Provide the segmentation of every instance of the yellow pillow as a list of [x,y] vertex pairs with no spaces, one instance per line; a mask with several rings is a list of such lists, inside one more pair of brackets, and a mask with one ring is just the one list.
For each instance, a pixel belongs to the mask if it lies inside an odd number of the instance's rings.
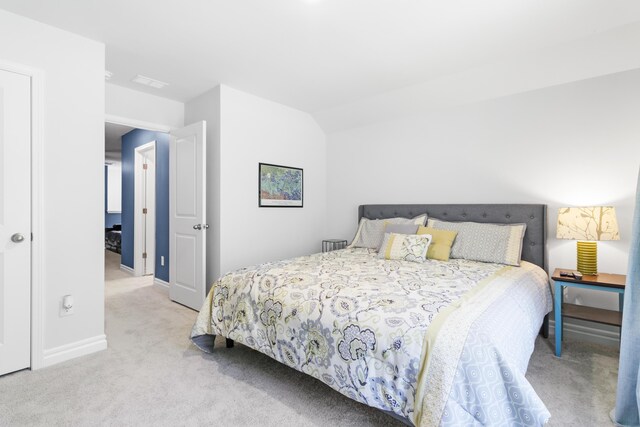
[[417,232],[418,235],[425,234],[430,234],[432,237],[432,241],[428,249],[427,256],[428,259],[434,259],[444,261],[448,261],[449,259],[452,246],[457,235],[457,231],[444,230],[436,229],[428,227],[420,226]]

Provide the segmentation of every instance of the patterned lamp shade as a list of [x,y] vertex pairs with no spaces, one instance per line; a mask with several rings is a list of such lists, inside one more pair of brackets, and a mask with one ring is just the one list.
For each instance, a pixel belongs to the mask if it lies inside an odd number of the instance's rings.
[[583,274],[592,275],[597,274],[597,241],[604,240],[619,240],[619,230],[614,207],[606,206],[580,207],[560,208],[558,213],[557,238],[562,239],[578,240],[577,246],[578,270]]

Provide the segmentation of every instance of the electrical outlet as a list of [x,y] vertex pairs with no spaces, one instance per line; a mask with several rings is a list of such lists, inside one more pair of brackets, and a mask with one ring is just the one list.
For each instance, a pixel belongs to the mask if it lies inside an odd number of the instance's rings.
[[160,258],[160,262],[161,266],[164,266],[165,264],[165,260],[164,256],[161,256]]
[[74,314],[74,300],[72,295],[64,295],[60,303],[60,311],[59,313],[60,317],[68,316]]

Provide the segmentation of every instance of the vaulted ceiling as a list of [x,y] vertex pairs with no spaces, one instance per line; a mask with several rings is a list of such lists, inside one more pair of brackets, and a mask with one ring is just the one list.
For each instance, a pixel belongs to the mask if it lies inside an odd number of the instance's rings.
[[[221,83],[312,113],[329,130],[343,128],[397,111],[397,107],[407,103],[413,108],[427,108],[434,103],[452,104],[469,98],[467,86],[473,87],[471,99],[506,94],[542,86],[640,67],[640,0],[317,0],[193,0],[181,2],[162,0],[0,0],[0,8],[106,43],[106,68],[114,74],[110,82],[184,102]],[[138,85],[130,81],[137,73],[170,83],[160,90]],[[494,93],[488,95],[482,83],[485,79]]]

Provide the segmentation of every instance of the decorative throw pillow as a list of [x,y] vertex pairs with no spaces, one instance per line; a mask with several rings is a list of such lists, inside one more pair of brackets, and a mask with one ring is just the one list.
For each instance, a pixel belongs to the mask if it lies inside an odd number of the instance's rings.
[[424,214],[411,219],[403,218],[392,218],[376,220],[372,220],[367,218],[362,218],[359,225],[357,232],[349,248],[357,247],[377,249],[379,248],[385,233],[385,228],[387,224],[407,224],[424,225],[427,218],[427,214]]
[[523,240],[526,229],[526,224],[500,224],[465,222],[451,222],[429,219],[427,226],[436,229],[457,231],[458,233],[451,250],[451,258],[461,258],[471,260],[504,264],[518,266],[520,265]]
[[422,263],[426,260],[426,256],[431,240],[431,235],[412,235],[392,233],[385,233],[382,245],[378,254],[378,258],[394,260],[403,260],[413,262],[418,262]]
[[432,240],[427,253],[427,258],[444,261],[449,261],[451,249],[458,233],[456,231],[444,230],[438,230],[438,229],[420,226],[416,234],[421,235],[426,234],[432,236]]

